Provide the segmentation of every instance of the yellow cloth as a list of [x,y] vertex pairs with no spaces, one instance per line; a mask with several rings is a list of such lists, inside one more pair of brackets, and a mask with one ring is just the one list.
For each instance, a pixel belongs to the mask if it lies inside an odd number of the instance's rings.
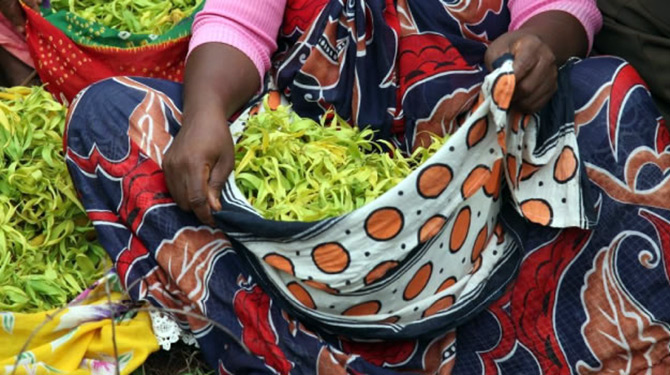
[[[115,366],[111,316],[113,311],[125,311],[129,308],[123,294],[116,292],[110,293],[111,304],[107,297],[105,283],[116,283],[116,275],[111,274],[85,292],[62,311],[55,310],[29,314],[0,312],[0,374],[11,374],[19,354],[19,365],[14,373],[18,375],[29,374],[53,374],[96,375],[115,374]],[[152,330],[151,320],[147,312],[136,313],[115,318],[115,334],[119,358],[120,374],[129,374],[140,366],[152,352],[158,351],[158,344]],[[36,331],[25,352],[19,353],[34,331]],[[37,331],[40,325],[50,318],[52,319]],[[113,290],[119,290],[117,285]]]

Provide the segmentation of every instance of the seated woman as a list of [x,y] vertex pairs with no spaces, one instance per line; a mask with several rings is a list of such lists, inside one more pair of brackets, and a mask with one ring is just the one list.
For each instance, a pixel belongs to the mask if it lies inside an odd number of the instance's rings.
[[[0,85],[8,87],[31,84],[39,84],[39,79],[34,75],[33,62],[25,42],[24,27],[25,21],[19,1],[11,0],[0,1]],[[34,0],[27,0],[26,4],[36,9],[38,3]]]
[[[91,85],[72,105],[67,133],[67,159],[76,188],[131,297],[184,312],[176,316],[196,337],[208,362],[222,374],[393,374],[399,373],[452,374],[570,374],[664,372],[670,357],[669,265],[668,134],[638,74],[621,59],[601,58],[573,61],[559,74],[559,68],[573,56],[585,56],[601,20],[593,1],[561,0],[536,2],[516,0],[424,1],[253,1],[209,0],[197,18],[183,85],[153,79],[117,78]],[[422,132],[455,133],[473,105],[486,75],[500,56],[514,54],[515,93],[511,107],[514,113],[535,113],[551,101],[569,109],[558,124],[554,104],[533,117],[541,129],[524,141],[549,143],[566,134],[577,134],[576,150],[565,150],[552,180],[531,180],[534,170],[550,168],[515,159],[503,168],[537,185],[529,188],[567,207],[545,207],[541,220],[504,205],[500,216],[469,210],[464,227],[493,215],[483,231],[463,231],[461,240],[494,244],[504,236],[514,239],[517,263],[506,263],[512,281],[483,277],[478,286],[493,291],[474,306],[458,305],[461,295],[442,301],[439,310],[465,310],[435,330],[426,309],[414,334],[379,306],[387,303],[414,304],[431,277],[446,278],[440,270],[421,267],[403,293],[392,290],[375,305],[358,306],[349,330],[332,330],[325,321],[297,319],[288,302],[261,283],[264,275],[246,263],[243,250],[220,229],[221,191],[234,165],[232,136],[226,122],[261,89],[276,85],[300,115],[316,118],[332,107],[349,122],[369,126],[406,151],[424,143]],[[593,221],[581,228],[551,228],[555,213],[591,211]],[[488,246],[456,263],[465,274],[475,273],[497,248]],[[580,179],[585,196],[564,198],[555,195],[573,178]],[[353,311],[339,305],[310,306],[325,316],[343,316]],[[328,289],[318,278],[301,280],[296,294]],[[301,254],[294,259],[263,259],[288,273]],[[543,149],[523,150],[527,143],[518,143],[518,155],[529,158],[542,155]],[[460,280],[443,280],[438,291],[457,290]],[[360,330],[377,315],[385,320],[376,329]],[[517,114],[518,132],[530,117]],[[462,158],[472,150],[452,150]],[[428,219],[419,209],[416,220]]]

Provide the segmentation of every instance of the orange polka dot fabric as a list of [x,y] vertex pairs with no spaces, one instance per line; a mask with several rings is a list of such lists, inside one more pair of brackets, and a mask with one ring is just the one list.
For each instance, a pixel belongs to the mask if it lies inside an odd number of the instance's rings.
[[[514,88],[512,61],[507,61],[487,77],[481,89],[479,104],[474,107],[461,127],[434,156],[398,185],[373,202],[347,215],[314,223],[281,223],[266,221],[255,212],[235,186],[232,175],[224,192],[224,213],[219,214],[227,233],[246,250],[244,255],[255,270],[266,291],[285,302],[292,313],[307,322],[315,322],[325,329],[360,337],[374,331],[374,337],[411,337],[456,321],[464,315],[470,314],[504,287],[514,273],[516,245],[505,233],[497,218],[501,207],[501,191],[506,184],[519,211],[530,221],[549,226],[585,226],[579,210],[567,211],[561,207],[580,207],[579,161],[573,132],[566,132],[549,147],[537,149],[534,142],[537,137],[534,118],[509,114],[507,110]],[[233,133],[243,132],[245,114],[232,125]]]

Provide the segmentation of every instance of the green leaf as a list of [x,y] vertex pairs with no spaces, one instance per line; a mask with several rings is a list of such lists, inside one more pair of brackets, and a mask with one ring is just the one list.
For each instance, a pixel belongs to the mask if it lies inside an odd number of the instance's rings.
[[38,293],[39,293],[51,296],[63,296],[65,295],[64,291],[46,280],[28,280],[26,284],[29,288],[31,288]]
[[91,274],[95,273],[95,266],[87,256],[82,254],[77,254],[76,258],[76,262],[80,269],[86,274]]
[[6,296],[14,303],[19,304],[23,304],[28,303],[29,299],[26,293],[22,290],[16,287],[10,286],[4,286],[0,288],[0,295]]

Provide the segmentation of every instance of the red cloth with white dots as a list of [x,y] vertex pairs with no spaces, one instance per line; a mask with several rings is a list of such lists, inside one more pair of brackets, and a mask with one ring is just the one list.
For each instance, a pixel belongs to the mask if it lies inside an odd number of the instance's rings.
[[116,76],[133,76],[161,78],[181,82],[183,78],[184,63],[190,38],[184,37],[168,42],[133,48],[125,48],[90,46],[80,45],[69,38],[59,29],[32,9],[24,6],[27,19],[27,43],[37,71],[42,81],[47,84],[47,89],[60,101],[67,104],[83,89],[100,80]]

